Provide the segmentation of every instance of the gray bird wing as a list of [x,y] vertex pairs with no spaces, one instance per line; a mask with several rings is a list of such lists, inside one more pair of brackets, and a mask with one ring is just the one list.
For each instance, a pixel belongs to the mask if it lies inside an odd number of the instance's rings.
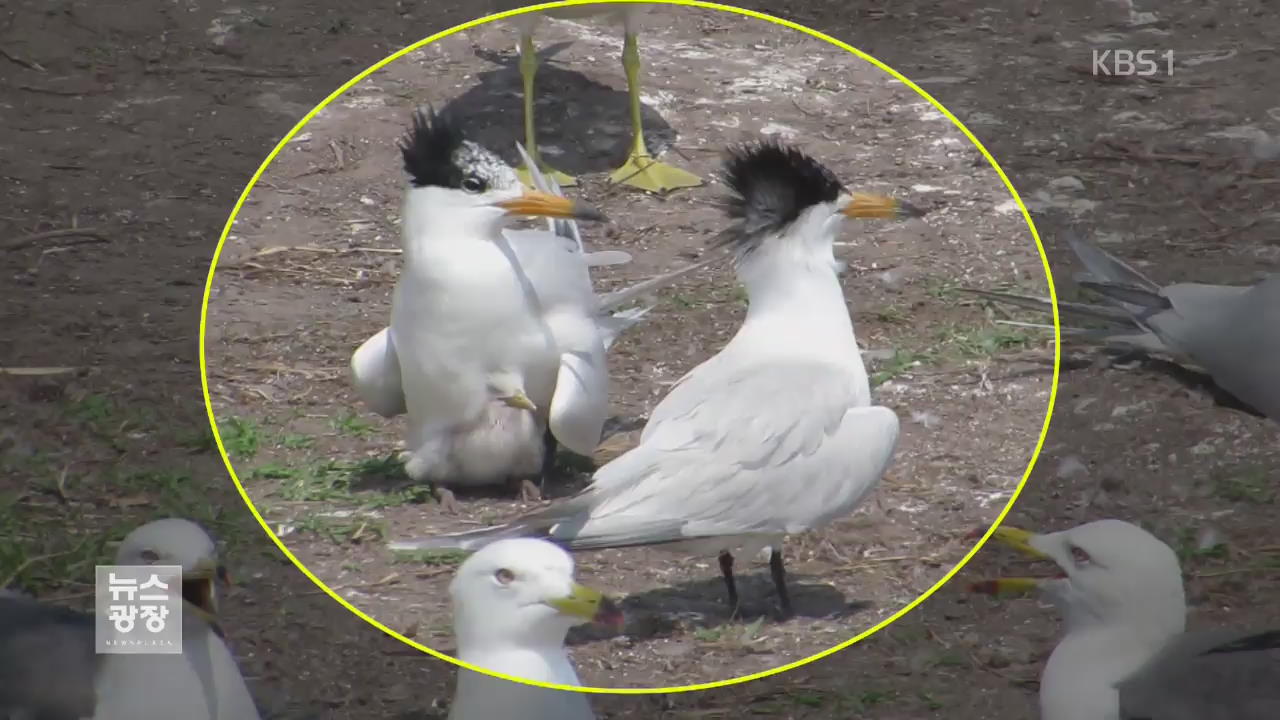
[[36,718],[40,720],[79,720],[92,717],[96,703],[94,683],[99,660],[94,648],[94,621],[93,616],[66,608],[39,603],[32,599],[0,594],[0,718]]
[[527,524],[549,528],[551,538],[576,549],[656,544],[707,537],[795,534],[850,512],[881,479],[896,446],[900,422],[887,407],[859,406],[857,381],[848,370],[817,362],[793,361],[731,367],[722,362],[687,375],[655,409],[638,446],[598,470],[591,486],[575,497],[528,519]]
[[1174,285],[1164,289],[1177,320],[1165,313],[1152,320],[1152,328],[1168,344],[1177,344],[1212,376],[1220,386],[1273,420],[1280,422],[1280,276],[1272,276],[1250,287],[1219,286],[1187,284]]
[[1175,639],[1134,675],[1118,684],[1121,720],[1273,720],[1280,717],[1280,631],[1254,633],[1235,631],[1210,631],[1184,634]]
[[1135,320],[1157,336],[1174,354],[1187,357],[1211,376],[1220,387],[1270,418],[1280,421],[1280,372],[1280,277],[1272,276],[1252,286],[1231,286],[1183,283],[1168,286],[1155,293],[1131,286],[1088,282],[1086,287],[1136,307]]

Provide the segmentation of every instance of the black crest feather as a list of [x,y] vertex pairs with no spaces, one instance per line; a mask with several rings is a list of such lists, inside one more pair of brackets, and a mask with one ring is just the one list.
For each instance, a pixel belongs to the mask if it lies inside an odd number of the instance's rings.
[[435,186],[455,188],[460,186],[464,174],[455,162],[456,154],[466,139],[458,123],[446,114],[436,112],[433,107],[428,106],[425,111],[419,109],[413,115],[411,128],[401,141],[400,145],[405,169],[413,185],[418,187]]
[[722,238],[721,244],[735,244],[748,251],[756,247],[764,236],[777,232],[796,220],[805,210],[817,204],[836,200],[844,188],[832,172],[816,160],[797,149],[771,139],[730,148],[723,167],[724,180],[732,193],[727,203],[727,212],[736,222]]

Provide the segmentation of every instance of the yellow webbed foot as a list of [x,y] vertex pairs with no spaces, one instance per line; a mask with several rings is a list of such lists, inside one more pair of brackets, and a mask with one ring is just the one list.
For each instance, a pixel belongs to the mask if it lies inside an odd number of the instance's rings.
[[652,156],[632,153],[624,165],[613,172],[610,176],[610,182],[631,186],[651,193],[665,193],[677,189],[701,186],[704,182],[700,177],[681,169],[655,160]]

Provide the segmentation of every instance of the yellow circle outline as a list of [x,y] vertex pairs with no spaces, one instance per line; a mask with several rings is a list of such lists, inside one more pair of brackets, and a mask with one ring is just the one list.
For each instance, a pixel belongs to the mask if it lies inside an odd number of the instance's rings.
[[[199,356],[202,392],[209,420],[219,453],[246,506],[283,554],[308,578],[335,601],[366,622],[411,647],[459,667],[511,681],[542,688],[596,694],[640,695],[688,692],[730,686],[783,673],[834,654],[870,636],[906,615],[947,583],[982,548],[1013,507],[1036,464],[1048,432],[1058,390],[1061,354],[1061,331],[1057,297],[1052,272],[1040,237],[1025,203],[993,156],[963,123],[931,95],[888,65],[840,40],[794,22],[752,10],[700,0],[565,0],[543,3],[484,16],[427,37],[396,52],[364,70],[329,95],[298,122],[271,151],[245,187],[232,210],[213,255],[203,297],[200,321]],[[208,308],[215,272],[224,244],[249,193],[279,153],[319,112],[363,79],[406,54],[444,38],[487,23],[530,12],[584,4],[643,2],[676,5],[730,12],[796,30],[840,48],[879,68],[923,97],[963,132],[998,174],[1018,206],[1032,234],[1043,265],[1053,308],[1055,349],[1053,379],[1049,402],[1036,448],[1020,482],[999,516],[969,553],[938,582],[897,613],[852,638],[829,649],[772,669],[725,680],[692,685],[656,688],[602,688],[544,683],[510,676],[466,663],[408,638],[377,621],[334,592],[295,557],[260,514],[237,475],[221,439],[209,391],[206,363],[206,337]]]

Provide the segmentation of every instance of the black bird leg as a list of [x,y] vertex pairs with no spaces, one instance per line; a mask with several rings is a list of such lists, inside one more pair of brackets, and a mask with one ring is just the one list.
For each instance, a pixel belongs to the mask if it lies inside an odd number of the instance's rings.
[[786,586],[785,570],[781,551],[777,548],[771,548],[770,565],[771,573],[780,602],[784,619],[790,619],[794,614]]
[[729,604],[731,608],[731,616],[736,616],[739,609],[739,598],[733,573],[734,559],[732,555],[727,551],[722,551],[718,557],[721,571],[727,589]]
[[556,455],[559,447],[558,442],[549,427],[545,432],[543,438],[544,452],[539,485],[539,489],[545,491],[545,487],[548,479],[554,471],[555,467]]

